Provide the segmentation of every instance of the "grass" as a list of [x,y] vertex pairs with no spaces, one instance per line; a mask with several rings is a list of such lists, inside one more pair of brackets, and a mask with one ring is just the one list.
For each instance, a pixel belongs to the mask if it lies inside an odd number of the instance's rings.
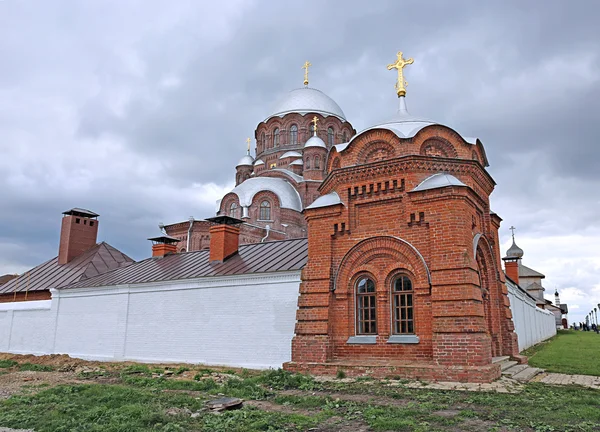
[[27,371],[46,372],[50,372],[54,370],[54,368],[50,366],[30,363],[24,363],[19,365],[19,370],[22,371]]
[[576,374],[600,376],[600,335],[593,332],[586,332],[571,330],[560,330],[555,337],[544,343],[538,344],[523,353],[529,357],[529,364],[533,366],[543,368],[548,372],[552,372],[568,374]]
[[0,368],[10,368],[18,364],[16,361],[12,360],[0,360]]

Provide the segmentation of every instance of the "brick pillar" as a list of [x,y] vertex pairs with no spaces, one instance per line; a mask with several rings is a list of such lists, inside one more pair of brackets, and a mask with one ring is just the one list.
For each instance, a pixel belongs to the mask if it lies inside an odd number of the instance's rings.
[[170,244],[162,243],[157,243],[152,246],[152,257],[163,257],[168,254],[173,254],[177,253],[177,245],[174,243]]
[[223,225],[211,226],[209,230],[210,236],[210,262],[223,262],[238,251],[240,227],[229,225]]

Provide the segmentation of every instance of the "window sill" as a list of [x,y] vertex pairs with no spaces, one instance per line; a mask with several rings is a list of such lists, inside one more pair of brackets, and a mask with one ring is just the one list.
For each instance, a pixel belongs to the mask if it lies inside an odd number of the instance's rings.
[[419,343],[419,337],[416,335],[391,335],[387,341],[387,343],[396,344],[415,344]]
[[269,222],[273,223],[274,222],[273,220],[269,220],[257,219],[257,222]]
[[372,336],[353,336],[348,339],[346,343],[349,344],[376,344],[376,336],[374,335]]

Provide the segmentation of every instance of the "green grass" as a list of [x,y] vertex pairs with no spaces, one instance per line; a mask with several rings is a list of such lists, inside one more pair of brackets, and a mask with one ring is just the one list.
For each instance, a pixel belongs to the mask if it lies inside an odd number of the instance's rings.
[[50,372],[54,370],[54,368],[50,366],[46,365],[42,365],[30,363],[24,363],[19,365],[19,370],[22,371],[27,371],[46,372]]
[[16,361],[12,360],[0,360],[0,368],[10,368],[18,364]]
[[529,357],[529,364],[533,366],[543,368],[548,372],[552,372],[568,374],[576,374],[600,376],[600,335],[593,332],[586,332],[571,330],[561,330],[555,337],[546,342],[536,345],[523,353]]

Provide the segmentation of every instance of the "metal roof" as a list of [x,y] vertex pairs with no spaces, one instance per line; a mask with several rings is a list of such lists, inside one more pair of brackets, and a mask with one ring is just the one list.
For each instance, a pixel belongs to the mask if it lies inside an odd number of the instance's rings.
[[421,191],[439,188],[450,186],[466,186],[464,183],[452,175],[445,173],[438,173],[428,177],[417,185],[411,192]]
[[266,273],[284,271],[301,270],[306,265],[308,256],[307,239],[295,239],[289,240],[241,245],[237,254],[229,258],[222,263],[209,263],[209,250],[204,250],[168,255],[161,258],[150,258],[96,277],[75,283],[63,288],[68,289],[136,284],[191,279],[207,277],[237,275],[253,273]]
[[255,195],[262,191],[272,191],[279,199],[281,208],[287,208],[301,212],[303,208],[301,198],[297,190],[288,182],[280,178],[262,177],[256,177],[245,180],[231,191],[237,195],[241,206],[246,207],[250,206]]
[[277,104],[270,115],[265,119],[265,123],[269,119],[276,116],[282,117],[287,114],[292,113],[306,114],[309,113],[317,113],[326,117],[332,115],[346,122],[346,117],[342,110],[336,102],[318,89],[308,87],[304,87],[293,90],[283,97]]
[[538,272],[520,263],[519,264],[519,277],[534,277],[545,278],[545,275]]
[[78,257],[63,265],[58,265],[58,256],[25,272],[18,277],[0,286],[0,294],[11,294],[15,292],[36,291],[41,291],[53,288],[60,288],[73,283],[96,276],[109,271],[129,265],[134,261],[132,259],[107,243],[103,242],[96,245]]
[[78,208],[73,208],[62,213],[65,215],[70,215],[88,217],[96,217],[100,216],[96,213],[86,209]]

